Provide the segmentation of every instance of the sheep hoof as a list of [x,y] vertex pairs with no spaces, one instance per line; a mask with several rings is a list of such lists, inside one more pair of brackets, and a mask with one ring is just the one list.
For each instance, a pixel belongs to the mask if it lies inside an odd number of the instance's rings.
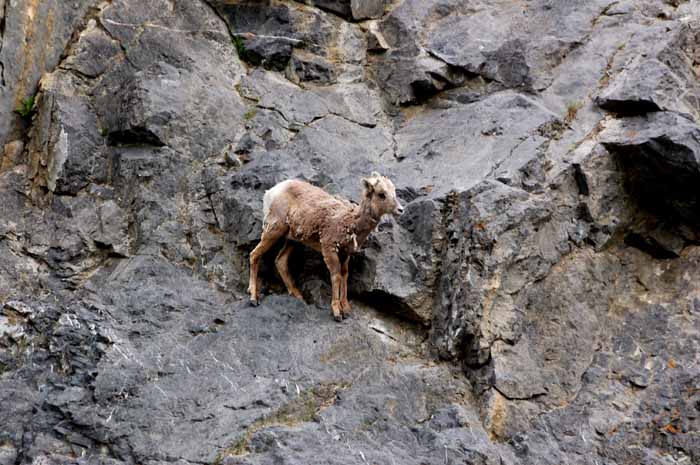
[[336,321],[342,321],[342,309],[341,305],[339,301],[334,301],[331,306],[332,314],[333,314]]
[[259,306],[259,300],[257,299],[251,298],[250,300],[250,304],[252,307],[256,307]]

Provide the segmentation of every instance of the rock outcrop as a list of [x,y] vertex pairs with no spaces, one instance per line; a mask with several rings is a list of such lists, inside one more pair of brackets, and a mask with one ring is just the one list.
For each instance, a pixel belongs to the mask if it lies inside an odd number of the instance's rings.
[[[0,0],[0,229],[0,464],[316,464],[667,464],[700,462],[700,200],[696,187],[700,178],[700,10],[695,2],[660,0],[495,2],[439,0],[268,1],[172,0],[52,1]],[[358,201],[361,178],[373,170],[391,176],[406,211],[402,217],[383,221],[351,264],[352,318],[338,325],[327,312],[330,282],[319,254],[298,248],[290,264],[308,303],[285,296],[270,253],[263,268],[266,295],[257,309],[245,305],[249,253],[260,238],[264,190],[294,176]]]

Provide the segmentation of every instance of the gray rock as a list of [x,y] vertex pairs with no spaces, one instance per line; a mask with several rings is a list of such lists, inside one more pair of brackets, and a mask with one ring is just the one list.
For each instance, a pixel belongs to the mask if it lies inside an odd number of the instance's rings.
[[[467,77],[479,76],[517,90],[546,89],[554,78],[556,68],[576,45],[589,37],[591,28],[609,2],[587,2],[585,8],[573,10],[571,5],[539,2],[535,9],[524,9],[514,4],[495,9],[468,6],[460,2],[419,1],[405,1],[392,10],[382,22],[381,31],[391,49],[376,61],[378,81],[391,103],[402,104],[414,101],[422,96],[415,94],[414,83],[424,81],[426,74],[435,76],[434,72],[420,65],[426,54],[445,63],[452,73],[458,72]],[[438,72],[439,80],[450,82],[449,76]]]
[[351,5],[352,15],[353,19],[358,20],[373,18],[378,18],[384,15],[385,8],[389,3],[385,0],[351,0]]
[[20,107],[25,100],[36,95],[38,83],[43,74],[51,71],[58,65],[74,31],[82,28],[81,24],[90,8],[97,4],[97,0],[79,0],[70,4],[52,0],[38,4],[27,1],[3,1],[0,5],[0,15],[3,25],[0,41],[0,110],[5,116],[0,123],[0,146],[19,137],[23,129],[23,124],[14,110]]
[[373,98],[375,94],[364,85],[344,85],[316,88],[307,91],[303,88],[295,85],[276,74],[256,71],[243,80],[241,88],[244,97],[255,100],[259,108],[270,109],[279,112],[290,127],[296,130],[301,126],[331,114],[343,117],[356,123],[367,126],[373,126],[377,124],[377,117],[381,110],[379,102]]
[[[526,96],[509,91],[505,91],[469,105],[457,105],[445,110],[427,109],[410,120],[397,133],[397,155],[401,161],[393,168],[400,185],[416,189],[429,188],[432,196],[442,196],[451,190],[464,191],[472,187],[486,177],[511,177],[536,155],[536,147],[546,140],[539,134],[540,129],[558,118],[537,101]],[[517,150],[524,144],[528,144],[526,150]],[[420,179],[423,183],[417,184],[415,179]]]
[[210,2],[226,22],[232,34],[240,34],[242,38],[248,35],[254,36],[258,34],[267,36],[274,35],[280,38],[293,38],[295,24],[290,19],[290,6],[283,4],[274,4],[260,5],[247,2],[234,3],[216,0]]
[[309,3],[349,19],[359,20],[371,18],[378,18],[382,16],[387,2],[386,0],[314,0]]
[[[345,81],[362,79],[364,51],[366,47],[358,28],[348,24],[332,14],[328,14],[316,9],[292,4],[269,4],[264,6],[252,3],[236,3],[213,1],[212,4],[226,22],[233,37],[233,42],[241,59],[255,66],[278,71],[286,71],[298,80],[327,82],[334,81],[337,76],[342,76]],[[362,2],[362,8],[366,11],[366,2]]]
[[[233,137],[211,129],[207,120],[214,110],[223,121],[241,121],[244,110],[240,97],[233,88],[233,80],[222,72],[205,80],[198,75],[161,62],[154,64],[145,70],[134,73],[126,83],[118,81],[99,89],[104,105],[99,111],[111,145],[148,145],[157,146],[168,145],[186,151],[196,158],[205,158],[221,150],[224,144],[230,143]],[[177,100],[169,98],[174,88],[189,89],[178,93]],[[110,93],[117,84],[121,84],[116,97]]]
[[97,21],[91,19],[88,23],[86,28],[81,32],[76,43],[73,45],[73,49],[62,64],[63,67],[74,70],[84,76],[90,78],[94,78],[103,74],[110,66],[115,59],[125,59],[118,42],[114,40],[102,29],[98,25]]
[[350,18],[352,15],[351,0],[313,0],[312,4],[322,9],[329,11],[347,18]]
[[693,186],[697,183],[699,147],[697,142],[698,126],[685,118],[670,112],[654,113],[648,117],[637,117],[611,121],[602,136],[602,143],[611,152],[618,156],[627,173],[627,183],[632,194],[645,207],[650,209],[662,218],[666,218],[670,221],[679,221],[698,224],[697,211],[698,200]]
[[649,60],[632,64],[615,79],[602,94],[597,101],[602,108],[624,115],[637,115],[655,111],[670,110],[679,110],[683,107],[676,106],[674,101],[667,101],[683,84],[664,64],[657,60]]
[[236,36],[241,45],[238,48],[239,57],[249,63],[256,66],[261,65],[267,69],[280,71],[285,69],[292,55],[293,43],[288,40],[282,39],[262,37],[243,38]]
[[42,83],[42,93],[38,105],[38,111],[32,131],[35,135],[29,145],[30,163],[35,184],[46,187],[52,192],[75,195],[91,182],[100,184],[106,181],[108,176],[108,157],[106,152],[105,141],[101,133],[99,123],[88,99],[74,92],[75,88],[81,86],[80,82],[70,74],[48,76]]
[[314,55],[307,55],[302,52],[296,52],[293,58],[291,66],[295,77],[301,81],[308,81],[322,83],[331,83],[335,81],[335,70],[331,63],[324,59]]
[[[483,464],[698,463],[699,263],[695,194],[695,74],[698,11],[694,2],[626,1],[497,3],[443,0],[388,2],[115,1],[64,5],[0,0],[0,90],[13,98],[42,81],[33,114],[10,122],[0,167],[0,462],[49,464],[328,463]],[[393,178],[405,215],[383,220],[351,263],[351,317],[338,325],[329,315],[330,283],[321,255],[299,246],[290,267],[307,303],[288,297],[275,270],[273,249],[262,263],[264,295],[258,308],[245,305],[249,253],[261,236],[263,192],[284,178],[299,177],[357,202],[363,177],[376,170]],[[649,101],[655,111],[632,117],[602,111],[613,100],[623,107]]]
[[[624,51],[618,60],[625,58],[624,67],[609,83],[595,100],[602,108],[625,115],[637,115],[655,111],[672,111],[683,114],[697,121],[700,109],[699,105],[700,91],[688,60],[699,53],[693,44],[698,33],[697,26],[692,24],[684,24],[670,31],[665,27],[656,34],[645,35],[629,45],[631,51]],[[630,56],[633,51],[638,53],[643,50],[643,53]],[[651,37],[664,37],[661,41]]]

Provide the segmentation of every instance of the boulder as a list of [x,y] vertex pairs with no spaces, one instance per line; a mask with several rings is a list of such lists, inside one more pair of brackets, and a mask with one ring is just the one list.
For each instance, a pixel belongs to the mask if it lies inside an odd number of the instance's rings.
[[698,144],[699,128],[695,123],[680,115],[668,112],[657,112],[646,116],[634,117],[611,121],[601,136],[602,144],[619,159],[625,170],[627,186],[634,197],[645,207],[660,217],[673,222],[684,222],[695,226],[699,224],[698,212],[699,200],[694,187],[700,178],[700,148]]
[[[696,57],[700,56],[700,49],[696,46],[700,31],[697,24],[691,23],[680,25],[670,31],[666,28],[659,28],[657,34],[646,36],[629,44],[630,51],[623,50],[613,66],[621,67],[624,58],[624,66],[600,93],[596,99],[597,104],[604,109],[623,115],[632,116],[658,111],[671,111],[682,114],[698,122],[700,107],[700,88],[697,83],[696,71],[692,64]],[[662,41],[651,37],[663,37]]]
[[315,6],[341,16],[347,19],[360,20],[381,17],[384,13],[385,7],[388,3],[387,0],[312,0],[310,3]]

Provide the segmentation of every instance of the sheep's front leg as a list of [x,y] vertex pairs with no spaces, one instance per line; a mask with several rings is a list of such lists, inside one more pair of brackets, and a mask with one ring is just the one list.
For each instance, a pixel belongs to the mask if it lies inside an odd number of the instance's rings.
[[332,291],[332,311],[336,321],[342,321],[341,302],[342,278],[340,261],[337,252],[333,249],[325,247],[322,250],[324,261],[331,275]]
[[342,284],[341,295],[341,309],[343,317],[347,317],[350,313],[351,307],[347,297],[348,286],[349,264],[350,258],[348,255],[342,263],[341,268]]

